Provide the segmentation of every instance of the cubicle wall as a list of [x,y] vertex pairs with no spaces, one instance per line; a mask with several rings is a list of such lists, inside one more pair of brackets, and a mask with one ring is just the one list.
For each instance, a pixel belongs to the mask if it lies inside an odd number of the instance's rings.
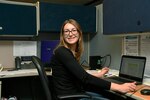
[[13,54],[13,42],[11,41],[0,41],[0,65],[1,63],[3,67],[8,68],[13,68],[14,66],[14,62],[15,64]]

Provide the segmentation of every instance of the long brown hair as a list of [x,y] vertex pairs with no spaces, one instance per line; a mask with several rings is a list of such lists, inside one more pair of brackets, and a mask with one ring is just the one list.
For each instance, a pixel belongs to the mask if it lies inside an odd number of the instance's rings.
[[62,25],[60,33],[60,41],[57,47],[56,48],[56,49],[61,46],[69,47],[68,46],[68,45],[65,41],[63,34],[65,33],[63,33],[64,29],[64,26],[68,23],[69,23],[75,26],[79,34],[79,40],[78,40],[75,52],[76,52],[75,57],[78,62],[80,62],[80,59],[83,52],[83,40],[82,31],[81,27],[77,21],[73,19],[68,19],[67,21],[66,19]]

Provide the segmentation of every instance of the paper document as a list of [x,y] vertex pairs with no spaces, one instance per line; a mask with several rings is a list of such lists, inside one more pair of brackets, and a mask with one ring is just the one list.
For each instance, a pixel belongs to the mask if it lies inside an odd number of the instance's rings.
[[125,38],[124,36],[123,46],[124,44],[123,51],[124,49],[124,54],[127,55],[138,55],[139,51],[139,46],[138,41],[139,43],[139,37],[137,36],[126,36]]
[[13,56],[31,56],[35,55],[36,57],[37,53],[37,42],[35,41],[14,41],[13,44]]
[[147,61],[146,62],[145,74],[150,75],[150,35],[142,35],[140,41],[140,55],[142,56],[146,56]]

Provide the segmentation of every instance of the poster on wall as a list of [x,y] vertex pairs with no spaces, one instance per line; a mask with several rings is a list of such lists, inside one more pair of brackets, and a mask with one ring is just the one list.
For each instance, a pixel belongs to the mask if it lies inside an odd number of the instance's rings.
[[35,41],[14,41],[13,44],[13,56],[34,56],[32,55],[36,56],[37,54],[37,42]]
[[125,36],[123,40],[123,50],[124,50],[123,54],[126,55],[133,55],[137,56],[139,53],[139,36]]
[[142,56],[146,56],[147,61],[146,62],[145,74],[148,75],[150,75],[150,35],[141,35],[140,40],[140,55]]

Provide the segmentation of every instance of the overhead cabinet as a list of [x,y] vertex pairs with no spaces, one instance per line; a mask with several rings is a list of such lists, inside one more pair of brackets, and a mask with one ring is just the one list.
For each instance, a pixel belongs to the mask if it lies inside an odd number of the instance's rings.
[[96,8],[91,6],[86,6],[70,5],[54,4],[41,2],[40,5],[40,31],[43,32],[50,32],[55,33],[59,32],[62,24],[65,20],[70,19],[74,19],[78,21],[81,26],[82,30],[83,30],[83,32],[87,33],[91,33],[96,32]]
[[26,3],[12,2],[7,2],[9,1],[4,2],[0,1],[0,35],[9,36],[32,36],[37,34],[37,27],[36,10],[36,6],[33,4]]
[[139,32],[150,32],[150,14],[149,12],[150,8],[149,3],[150,5],[150,0],[104,0],[103,5],[103,32],[105,35],[118,34],[132,33]]

